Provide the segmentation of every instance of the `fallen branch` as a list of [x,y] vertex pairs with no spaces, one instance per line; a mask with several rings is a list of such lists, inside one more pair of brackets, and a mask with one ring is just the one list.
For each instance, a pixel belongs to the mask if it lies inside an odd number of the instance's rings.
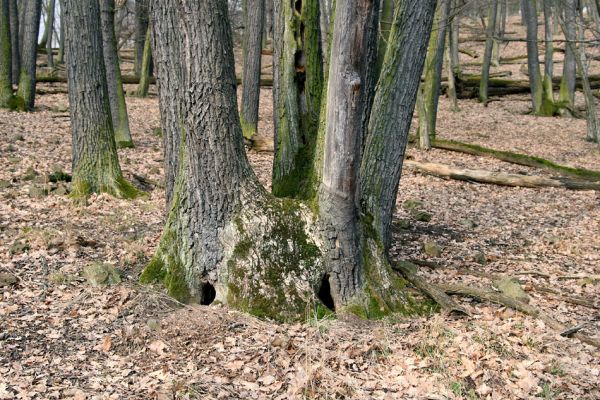
[[558,172],[565,175],[587,180],[600,181],[600,172],[581,168],[575,168],[557,164],[549,160],[538,157],[517,153],[492,149],[477,145],[450,140],[434,139],[432,142],[432,147],[440,149],[480,156],[487,156],[507,162],[520,165],[545,169]]
[[432,163],[422,163],[411,160],[407,160],[403,163],[408,167],[412,168],[420,172],[439,177],[469,182],[473,182],[513,187],[541,188],[546,187],[564,188],[571,190],[593,190],[600,191],[600,183],[596,182],[581,181],[558,177],[553,177],[549,178],[545,177],[503,173],[476,169],[465,169],[453,168],[444,164]]
[[479,58],[479,54],[475,51],[468,49],[460,48],[459,51],[461,53],[467,55],[472,58]]

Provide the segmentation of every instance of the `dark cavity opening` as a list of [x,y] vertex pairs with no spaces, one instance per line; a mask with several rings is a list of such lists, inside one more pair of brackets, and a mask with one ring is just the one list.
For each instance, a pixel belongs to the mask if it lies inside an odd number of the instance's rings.
[[302,0],[296,0],[295,3],[295,10],[299,13],[301,13],[302,7]]
[[210,305],[215,299],[216,295],[216,291],[213,285],[207,282],[206,282],[202,284],[201,293],[201,305]]
[[335,306],[334,301],[331,294],[331,289],[329,281],[329,276],[327,273],[322,279],[320,287],[317,295],[320,301],[328,308],[332,311],[335,311]]

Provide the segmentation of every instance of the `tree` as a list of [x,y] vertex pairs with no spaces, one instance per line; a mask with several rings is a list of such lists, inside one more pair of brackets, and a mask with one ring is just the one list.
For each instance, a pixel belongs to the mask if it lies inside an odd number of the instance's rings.
[[149,23],[149,8],[148,10],[149,0],[135,0],[135,6],[134,13],[135,21],[134,44],[134,74],[139,77],[142,70],[143,59]]
[[242,80],[243,86],[241,110],[240,117],[243,133],[245,138],[250,139],[256,134],[257,130],[260,92],[261,58],[263,31],[265,8],[265,0],[246,0],[245,9],[244,56],[243,73]]
[[[253,173],[246,158],[236,102],[236,88],[231,36],[226,1],[194,2],[179,0],[161,0],[151,9],[154,22],[169,5],[181,39],[182,74],[176,79],[182,82],[184,98],[161,104],[162,112],[178,114],[164,107],[183,106],[181,154],[172,203],[163,234],[155,255],[142,274],[142,282],[163,282],[171,294],[182,300],[209,304],[214,299],[257,315],[286,320],[302,318],[312,304],[325,313],[328,308],[355,313],[364,317],[378,317],[394,311],[414,311],[416,307],[404,289],[404,281],[391,271],[386,251],[390,240],[390,228],[404,152],[436,1],[398,0],[380,78],[372,96],[366,92],[366,73],[375,69],[376,57],[367,57],[367,46],[377,36],[370,36],[366,27],[374,21],[374,1],[352,0],[337,3],[333,25],[330,65],[320,122],[310,164],[314,173],[311,178],[299,177],[314,189],[301,193],[294,190],[290,198],[278,198],[266,192]],[[289,68],[286,52],[296,43],[307,52],[309,30],[319,28],[318,12],[312,22],[310,7],[318,7],[318,1],[293,2],[294,12],[303,16],[305,43],[299,42],[290,27],[297,26],[286,8],[291,2],[275,2],[275,24],[276,54],[281,55],[278,79],[285,75],[280,69]],[[277,119],[297,107],[296,98],[280,87],[275,91]],[[289,134],[290,125],[284,126],[280,118],[276,134]],[[278,152],[285,153],[291,142],[278,140]],[[173,77],[160,75],[176,73],[160,68],[159,82]],[[321,66],[305,62],[305,74]],[[370,97],[373,101],[366,122],[364,112]],[[304,196],[306,201],[291,199]]]
[[490,67],[492,58],[492,53],[495,40],[494,36],[496,32],[496,20],[498,12],[498,0],[492,0],[489,10],[488,17],[487,35],[486,40],[484,57],[482,65],[482,69],[479,93],[479,101],[485,104],[488,100],[488,88]]
[[[563,109],[562,114],[568,116],[572,116],[575,110],[574,106],[576,82],[576,74],[577,66],[575,58],[575,54],[572,46],[565,46],[565,53],[563,65],[563,73],[560,86],[559,101]],[[564,35],[567,43],[576,41],[576,23],[577,19],[576,4],[576,0],[561,0],[559,3],[564,13]]]
[[64,0],[64,8],[69,96],[73,149],[72,174],[72,194],[75,199],[85,199],[89,194],[104,192],[123,198],[135,197],[139,193],[123,178],[118,159],[110,109],[103,55],[103,43],[101,31],[101,18],[98,0]]
[[42,0],[26,0],[24,4],[23,37],[22,43],[21,66],[17,96],[22,104],[18,107],[25,110],[33,110],[35,103],[36,71],[37,41],[39,30],[41,12]]
[[55,15],[55,4],[56,0],[49,0],[47,9],[46,38],[46,44],[47,60],[48,67],[52,68],[54,67],[53,48],[52,44],[53,40],[53,35]]
[[538,29],[536,5],[535,0],[521,0],[522,8],[522,14],[523,24],[526,26],[528,71],[533,109],[533,113],[537,115],[542,114],[543,92],[543,88],[541,74],[539,64],[539,59],[537,39]]
[[123,148],[128,147],[133,147],[133,142],[131,136],[128,116],[117,50],[117,45],[114,28],[114,22],[115,0],[100,0],[104,63],[106,68],[106,77],[113,125],[117,147]]
[[13,99],[12,78],[12,65],[11,56],[12,52],[11,45],[9,6],[8,0],[0,0],[0,107],[5,108],[11,108]]
[[143,50],[143,54],[141,66],[139,73],[140,79],[135,93],[137,97],[146,98],[148,95],[152,65],[151,37],[151,29],[152,28],[148,27],[146,34]]
[[16,85],[18,83],[20,68],[20,56],[19,27],[19,13],[17,4],[17,0],[9,0],[10,26],[11,45],[12,75],[12,83]]

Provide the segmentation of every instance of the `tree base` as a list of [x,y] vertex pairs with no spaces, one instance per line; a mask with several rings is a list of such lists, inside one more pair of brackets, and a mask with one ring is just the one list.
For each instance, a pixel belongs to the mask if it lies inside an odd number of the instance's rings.
[[73,178],[72,190],[70,196],[77,202],[84,201],[93,193],[107,193],[117,198],[126,199],[132,199],[144,196],[146,194],[137,189],[122,177],[113,178],[107,179],[102,182],[91,183],[75,176]]

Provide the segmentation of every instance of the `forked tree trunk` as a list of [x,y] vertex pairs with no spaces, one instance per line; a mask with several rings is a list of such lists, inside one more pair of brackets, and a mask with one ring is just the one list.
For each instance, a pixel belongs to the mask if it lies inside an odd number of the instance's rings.
[[26,110],[33,110],[35,103],[36,71],[37,41],[39,30],[42,0],[27,0],[24,5],[25,9],[24,13],[22,50],[21,59],[21,68],[17,93],[18,101],[23,103],[18,107]]
[[498,12],[498,0],[492,0],[488,14],[488,20],[487,33],[481,77],[479,92],[479,101],[485,104],[488,100],[488,92],[489,76],[492,57],[493,48],[495,40],[493,36],[496,34],[496,20]]
[[17,2],[16,0],[9,0],[10,28],[11,45],[12,73],[12,83],[16,85],[18,84],[19,75],[20,71],[20,56],[19,27],[19,14]]
[[[576,82],[576,75],[577,65],[574,52],[572,46],[565,46],[565,52],[563,66],[563,73],[560,86],[559,101],[564,110],[562,115],[571,116],[574,114],[574,105]],[[576,4],[576,0],[563,0],[558,3],[562,5],[564,14],[565,40],[572,42],[576,40],[576,23],[577,19]]]
[[148,96],[151,74],[152,59],[151,40],[151,29],[150,26],[147,30],[145,42],[143,52],[143,57],[140,71],[139,72],[140,80],[136,90],[136,96],[139,97],[144,98]]
[[526,25],[528,72],[533,109],[533,113],[538,115],[542,112],[543,92],[543,87],[539,63],[539,59],[537,39],[538,29],[536,4],[535,0],[521,0],[522,5],[523,19],[523,24]]
[[246,17],[244,37],[244,53],[242,83],[242,96],[240,118],[242,126],[242,130],[245,138],[250,139],[257,133],[260,92],[261,58],[264,18],[265,0],[246,0]]
[[103,55],[99,5],[97,0],[64,0],[64,11],[67,53],[67,67],[73,151],[72,174],[73,196],[77,199],[85,198],[92,193],[106,192],[115,196],[125,198],[134,197],[139,193],[124,180],[118,161],[110,110]]
[[49,0],[47,10],[47,23],[46,44],[45,48],[47,53],[47,65],[50,69],[54,67],[54,61],[52,47],[55,16],[55,4],[56,0]]
[[133,143],[130,131],[127,109],[123,87],[119,59],[117,51],[117,46],[114,28],[115,0],[100,0],[100,4],[103,44],[103,52],[111,113],[117,147],[122,148],[128,148],[133,147]]
[[11,56],[12,54],[11,45],[9,6],[8,0],[0,0],[0,108],[12,108],[13,102],[12,75],[12,67]]
[[164,150],[166,196],[167,210],[170,207],[177,173],[179,169],[180,145],[185,132],[183,125],[185,118],[183,107],[183,70],[178,27],[178,14],[176,10],[177,0],[165,0],[150,2],[150,17],[152,25],[152,51],[156,67],[159,103],[161,112],[161,122]]
[[[140,278],[145,282],[163,282],[171,294],[182,300],[207,304],[215,300],[259,316],[285,320],[299,320],[314,306],[320,314],[328,307],[337,311],[349,311],[364,317],[379,317],[393,311],[414,311],[403,284],[390,268],[383,245],[384,240],[374,222],[375,218],[389,228],[391,204],[396,194],[401,165],[432,18],[435,1],[414,0],[399,2],[391,35],[393,46],[388,49],[374,101],[361,164],[364,94],[365,28],[373,4],[368,0],[354,0],[338,4],[335,13],[328,91],[329,103],[323,112],[321,163],[317,164],[319,191],[309,199],[318,211],[292,199],[279,199],[265,192],[252,172],[244,152],[243,139],[236,103],[233,48],[225,0],[210,2],[190,2],[179,0],[161,0],[155,9],[163,9],[174,2],[176,29],[181,38],[183,101],[185,118],[182,122],[185,131],[172,205],[158,250]],[[372,212],[363,216],[358,209],[372,200]],[[366,186],[377,188],[368,199],[358,180]],[[287,93],[279,91],[278,103],[282,108]],[[159,69],[159,82],[163,81],[162,71],[173,75],[173,70]],[[300,13],[308,3],[295,2]],[[276,7],[282,6],[289,2],[275,2]],[[280,142],[279,146],[288,146],[290,142]],[[280,25],[282,32],[293,33]],[[294,34],[285,40],[296,41]]]

